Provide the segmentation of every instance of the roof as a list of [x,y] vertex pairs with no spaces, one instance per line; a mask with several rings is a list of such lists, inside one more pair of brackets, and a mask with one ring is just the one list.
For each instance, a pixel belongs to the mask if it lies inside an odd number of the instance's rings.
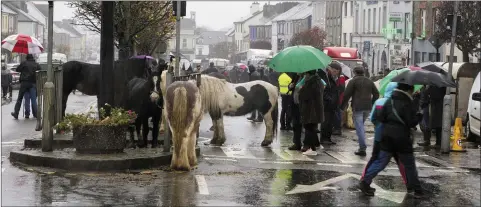
[[309,6],[301,10],[297,13],[290,17],[286,19],[287,21],[292,20],[297,20],[304,19],[312,15],[313,11],[313,7],[311,6]]
[[216,44],[220,42],[226,41],[226,37],[225,32],[221,31],[203,31],[202,33],[201,31],[199,38],[201,38],[203,41],[202,45],[211,45]]
[[181,30],[194,30],[196,26],[195,20],[188,18],[182,18],[180,24],[181,22]]
[[[306,3],[299,4],[285,12],[275,17],[272,21],[272,22],[283,21],[289,20],[291,17],[302,11],[307,9],[307,7],[311,7],[312,2],[304,2]],[[311,14],[312,12],[312,7],[311,9]]]
[[12,14],[16,14],[18,13],[13,10],[15,9],[12,9],[2,2],[1,5],[1,12],[4,13]]
[[34,4],[39,11],[46,17],[48,18],[48,13],[49,15],[48,8],[48,4],[46,4],[34,3]]
[[43,25],[41,22],[32,16],[20,9],[16,7],[15,6],[12,2],[2,2],[2,7],[4,6],[3,3],[4,3],[9,6],[10,10],[11,9],[18,13],[16,14],[18,15],[17,20],[20,22],[35,22]]
[[72,23],[74,23],[74,20],[68,19],[64,19],[61,21],[56,21],[55,20],[54,25],[58,25],[56,26],[59,27],[67,31],[73,35],[70,36],[74,37],[78,37],[82,36],[82,32],[81,34],[74,26],[76,26]]
[[54,22],[53,27],[54,32],[57,33],[62,33],[67,34],[71,37],[77,37],[79,36],[75,34],[69,30],[66,29],[62,27],[62,22]]
[[263,11],[258,11],[250,15],[243,17],[240,19],[234,22],[235,23],[242,23],[256,16],[257,15],[262,14]]
[[230,35],[234,34],[235,30],[235,27],[233,27],[229,29],[225,34],[226,36],[230,36]]

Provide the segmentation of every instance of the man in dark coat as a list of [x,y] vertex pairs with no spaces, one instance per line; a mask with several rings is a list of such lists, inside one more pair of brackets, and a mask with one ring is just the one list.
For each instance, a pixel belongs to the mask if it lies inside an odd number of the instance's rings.
[[274,69],[269,69],[268,80],[269,80],[268,82],[275,86],[279,88],[279,83],[278,81],[280,74],[279,72],[272,70]]
[[14,110],[11,114],[15,119],[18,119],[18,116],[22,102],[24,96],[26,92],[30,93],[32,104],[32,112],[35,118],[37,114],[36,89],[36,71],[40,70],[41,66],[36,62],[32,54],[28,54],[25,61],[18,66],[17,71],[21,74],[19,79],[20,83],[20,87],[16,104]]
[[301,123],[302,123],[305,130],[304,146],[302,147],[302,151],[304,155],[317,155],[316,147],[320,146],[319,137],[318,139],[317,130],[318,124],[322,123],[324,119],[323,108],[323,84],[318,74],[317,74],[315,70],[306,72],[305,80],[303,85],[299,91],[299,103]]
[[289,83],[289,92],[288,92],[291,96],[290,101],[291,99],[291,103],[289,106],[288,113],[290,113],[291,120],[292,124],[293,136],[293,145],[288,148],[289,150],[293,150],[300,151],[302,146],[301,140],[302,132],[302,127],[300,111],[299,106],[299,99],[294,100],[295,95],[296,96],[298,97],[296,93],[299,93],[299,90],[297,86],[302,78],[299,74],[293,73],[287,73],[288,74],[292,80],[290,85]]
[[215,67],[213,62],[211,62],[209,66],[206,70],[202,71],[201,74],[205,74],[214,73],[220,72]]
[[341,65],[337,63],[333,62],[328,66],[327,73],[319,69],[319,74],[325,82],[326,84],[323,94],[324,114],[324,121],[321,125],[321,143],[329,145],[336,144],[331,139],[333,132],[334,128],[334,124],[336,120],[335,114],[336,110],[339,106],[338,102],[340,93],[343,86],[338,86],[332,74],[338,74],[342,69]]
[[343,100],[341,108],[345,110],[352,96],[352,102],[351,104],[353,112],[353,119],[356,130],[357,137],[358,137],[359,148],[354,154],[361,156],[366,156],[366,141],[365,134],[364,123],[368,116],[375,101],[379,98],[379,94],[378,90],[373,81],[368,78],[364,76],[364,69],[361,67],[356,67],[353,69],[355,75],[350,81],[347,86],[345,91]]
[[13,77],[11,73],[11,70],[7,69],[2,59],[1,74],[1,81],[2,93],[2,97],[5,101],[7,99],[7,93],[9,93],[9,97],[8,98],[11,99],[12,97],[12,91]]
[[441,143],[442,125],[443,103],[443,99],[446,92],[446,87],[427,86],[427,89],[422,92],[420,102],[421,108],[427,108],[429,111],[429,121],[425,126],[425,130],[423,130],[423,134],[424,142],[417,144],[423,146],[430,146],[431,142],[430,141],[433,128],[435,130],[436,140],[435,146],[439,148]]
[[[263,119],[261,114],[258,110],[254,110],[251,115],[251,116],[247,118],[248,120],[256,122],[263,122]],[[250,74],[250,81],[261,80],[261,76],[259,72],[254,69],[255,70],[251,73]]]
[[370,186],[374,177],[388,165],[392,157],[397,156],[399,168],[402,176],[405,177],[408,194],[417,197],[422,197],[423,193],[418,176],[413,151],[413,136],[411,132],[411,128],[415,127],[422,118],[422,114],[417,113],[417,109],[413,106],[412,95],[415,87],[405,84],[399,83],[397,89],[395,89],[391,97],[385,103],[381,110],[375,112],[376,120],[384,125],[381,135],[381,149],[376,159],[365,171],[360,183],[360,188],[363,193],[369,196],[374,196],[374,192]]

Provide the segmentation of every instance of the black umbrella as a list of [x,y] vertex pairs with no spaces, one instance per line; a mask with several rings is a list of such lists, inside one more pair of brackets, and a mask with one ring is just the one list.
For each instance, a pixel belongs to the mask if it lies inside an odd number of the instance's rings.
[[431,62],[422,62],[424,63],[420,63],[416,64],[416,66],[422,68],[420,69],[427,70],[433,72],[440,73],[444,75],[447,75],[447,71],[446,71],[439,65],[435,63]]
[[456,85],[453,80],[448,80],[445,75],[438,73],[425,70],[417,70],[413,71],[411,69],[410,71],[406,71],[396,76],[390,81],[395,82],[403,83],[411,85],[430,85],[440,87],[456,87]]

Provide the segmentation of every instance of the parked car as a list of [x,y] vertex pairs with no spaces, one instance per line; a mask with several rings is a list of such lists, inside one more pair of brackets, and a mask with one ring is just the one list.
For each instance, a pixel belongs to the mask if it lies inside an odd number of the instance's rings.
[[7,69],[9,69],[12,75],[13,79],[13,84],[15,84],[19,83],[20,73],[16,72],[17,67],[21,64],[18,63],[10,63],[6,65]]
[[475,141],[475,136],[480,137],[481,119],[481,104],[479,100],[474,100],[474,98],[473,94],[478,93],[479,95],[481,84],[481,73],[480,71],[475,79],[470,92],[469,100],[468,104],[467,121],[465,129],[466,131],[465,133],[468,139],[468,140]]

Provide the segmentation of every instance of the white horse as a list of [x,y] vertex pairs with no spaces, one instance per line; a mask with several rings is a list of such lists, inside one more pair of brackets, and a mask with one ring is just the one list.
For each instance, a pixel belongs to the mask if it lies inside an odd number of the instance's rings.
[[[266,127],[266,131],[264,139],[260,146],[270,146],[277,131],[278,115],[278,89],[270,83],[263,81],[254,81],[237,84],[233,84],[217,78],[206,75],[201,75],[201,80],[200,91],[202,98],[202,103],[205,113],[209,113],[213,122],[214,134],[210,143],[216,145],[222,145],[226,140],[223,121],[223,115],[234,116],[242,116],[247,114],[257,109],[263,116]],[[160,79],[165,80],[167,71],[163,71]],[[161,82],[161,90],[165,89],[165,81]]]
[[198,129],[202,118],[203,113],[201,96],[196,84],[189,81],[177,81],[167,87],[165,98],[165,105],[166,115],[171,132],[172,130],[173,152],[171,164],[171,168],[177,170],[189,170],[197,164],[197,160],[195,150]]

